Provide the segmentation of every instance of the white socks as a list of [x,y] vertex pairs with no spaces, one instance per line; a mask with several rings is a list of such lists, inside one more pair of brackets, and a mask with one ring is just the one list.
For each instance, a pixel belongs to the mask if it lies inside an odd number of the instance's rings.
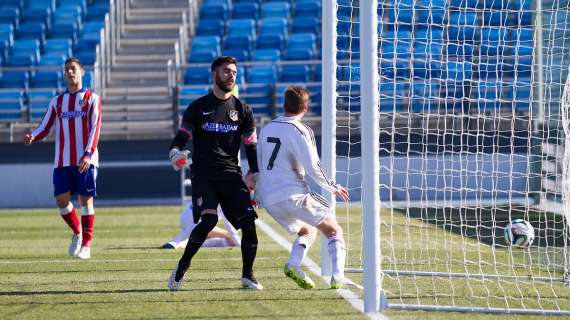
[[328,239],[328,251],[331,258],[332,274],[335,279],[339,279],[344,278],[344,272],[346,256],[345,242],[344,242],[343,238],[337,235],[332,237]]
[[313,238],[310,234],[306,234],[298,237],[293,243],[292,246],[290,257],[288,261],[288,265],[295,266],[299,267],[306,256],[309,248],[313,242]]

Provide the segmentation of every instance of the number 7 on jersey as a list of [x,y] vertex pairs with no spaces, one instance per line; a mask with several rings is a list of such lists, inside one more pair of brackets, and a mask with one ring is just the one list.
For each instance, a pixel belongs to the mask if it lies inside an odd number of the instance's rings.
[[279,138],[275,137],[267,137],[267,142],[269,143],[273,143],[276,145],[275,146],[270,157],[269,162],[267,168],[267,170],[272,170],[274,162],[276,158],[278,153],[281,146],[281,142]]

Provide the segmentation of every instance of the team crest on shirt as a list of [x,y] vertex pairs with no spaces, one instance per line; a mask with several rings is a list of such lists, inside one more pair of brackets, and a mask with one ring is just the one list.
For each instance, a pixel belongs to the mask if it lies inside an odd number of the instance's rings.
[[230,110],[229,113],[229,118],[233,121],[237,121],[238,119],[238,112],[235,110]]
[[203,203],[203,198],[201,197],[199,197],[196,201],[197,206],[201,207]]

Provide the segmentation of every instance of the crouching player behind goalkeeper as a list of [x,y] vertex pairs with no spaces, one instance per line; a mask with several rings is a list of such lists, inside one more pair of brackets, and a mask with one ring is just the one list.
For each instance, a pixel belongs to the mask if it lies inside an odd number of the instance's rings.
[[231,93],[235,83],[237,70],[235,58],[223,56],[213,61],[211,68],[211,74],[214,85],[210,93],[197,99],[185,110],[179,130],[171,145],[170,158],[175,170],[187,165],[190,161],[189,153],[182,150],[188,141],[192,141],[191,170],[193,217],[197,225],[191,232],[188,243],[176,269],[172,273],[168,283],[170,290],[178,290],[194,256],[218,222],[217,207],[221,206],[225,216],[234,227],[242,231],[241,247],[243,267],[241,280],[243,288],[259,290],[264,288],[253,276],[253,264],[256,256],[258,240],[254,221],[258,217],[250,201],[249,189],[254,189],[253,174],[246,176],[247,186],[244,182],[238,160],[239,151],[243,141],[246,156],[252,173],[258,173],[256,149],[257,138],[252,110]]
[[[202,247],[234,247],[240,245],[241,241],[237,231],[226,219],[220,207],[217,208],[218,219],[222,218],[226,229],[225,230],[217,226],[209,232],[207,238],[202,245]],[[171,249],[186,248],[192,230],[196,227],[196,222],[194,224],[192,203],[190,201],[180,216],[179,222],[181,227],[180,231],[173,239],[162,246],[163,249]]]

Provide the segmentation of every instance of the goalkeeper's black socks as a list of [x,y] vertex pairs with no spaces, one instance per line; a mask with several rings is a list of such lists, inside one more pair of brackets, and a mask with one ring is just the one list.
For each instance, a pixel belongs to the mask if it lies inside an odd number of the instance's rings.
[[253,221],[248,221],[242,225],[242,233],[241,248],[243,265],[242,274],[242,278],[254,279],[253,274],[253,264],[256,256],[257,250],[258,240],[255,225]]
[[179,261],[176,273],[175,280],[178,281],[182,278],[190,266],[191,260],[200,248],[206,239],[209,232],[216,226],[218,219],[217,214],[206,214],[201,217],[199,222],[196,226],[192,231],[187,245],[185,249],[184,253]]

